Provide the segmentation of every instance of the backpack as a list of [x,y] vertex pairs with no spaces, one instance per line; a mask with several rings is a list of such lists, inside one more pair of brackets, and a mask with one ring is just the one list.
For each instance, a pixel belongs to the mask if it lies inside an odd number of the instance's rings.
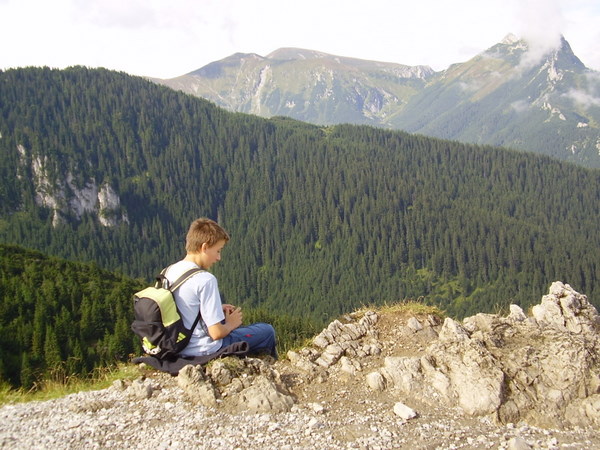
[[131,326],[132,331],[141,338],[144,352],[159,359],[170,359],[185,348],[191,339],[192,333],[201,317],[200,310],[191,328],[187,329],[184,324],[175,302],[173,294],[182,284],[195,274],[205,270],[198,268],[191,269],[186,272],[171,285],[165,276],[168,266],[157,276],[155,286],[148,287],[133,294],[135,319]]

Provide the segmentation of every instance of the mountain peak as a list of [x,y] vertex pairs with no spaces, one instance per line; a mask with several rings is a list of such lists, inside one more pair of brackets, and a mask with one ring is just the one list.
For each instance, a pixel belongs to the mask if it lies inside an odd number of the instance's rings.
[[567,40],[562,35],[557,39],[531,39],[523,37],[519,37],[512,33],[509,33],[497,44],[483,52],[482,55],[489,57],[504,59],[520,69],[530,69],[543,66],[550,60],[560,60],[562,66],[570,66],[577,69],[582,69],[585,67],[573,52]]
[[500,43],[502,44],[509,45],[516,43],[520,40],[519,39],[516,35],[512,33],[508,33],[501,41]]
[[331,57],[332,55],[318,51],[313,50],[290,47],[286,47],[284,48],[280,48],[270,53],[266,57],[267,59],[278,60],[301,60],[322,58]]

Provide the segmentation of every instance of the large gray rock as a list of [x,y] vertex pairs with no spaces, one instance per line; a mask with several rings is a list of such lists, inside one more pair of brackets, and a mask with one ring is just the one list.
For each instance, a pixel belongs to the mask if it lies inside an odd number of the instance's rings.
[[383,367],[378,370],[384,381],[372,373],[368,375],[367,384],[376,390],[392,387],[405,394],[418,395],[433,405],[442,402],[449,406],[459,406],[467,414],[475,416],[488,416],[501,423],[515,423],[523,420],[533,425],[546,427],[583,426],[600,426],[600,319],[598,313],[585,296],[574,291],[570,286],[555,281],[540,305],[533,307],[533,317],[528,318],[518,306],[513,305],[507,318],[491,314],[478,314],[461,322],[446,318],[437,340],[433,340],[421,357],[387,357]]
[[251,385],[236,396],[237,402],[237,410],[240,412],[265,413],[276,413],[289,411],[294,403],[293,398],[289,395],[280,391],[276,385],[264,375],[258,375]]
[[217,407],[217,402],[218,394],[210,380],[205,377],[201,366],[197,366],[187,365],[179,373],[177,379],[178,385],[184,392],[191,402],[195,404],[199,404],[208,407]]
[[541,304],[534,306],[532,310],[533,316],[539,321],[576,334],[584,333],[588,334],[596,332],[597,333],[600,326],[600,317],[596,309],[589,302],[586,296],[575,291],[570,285],[559,282],[554,282],[550,287],[548,295],[543,296]]
[[[481,341],[469,338],[468,334],[465,329],[450,319],[446,319],[438,340],[433,342],[428,349],[429,361],[432,367],[438,369],[448,380],[443,390],[437,390],[446,396],[447,401],[458,404],[467,413],[473,415],[488,415],[497,410],[502,403],[505,387],[505,377],[496,359]],[[424,373],[433,374],[431,370]],[[439,386],[439,379],[437,383],[433,386]]]

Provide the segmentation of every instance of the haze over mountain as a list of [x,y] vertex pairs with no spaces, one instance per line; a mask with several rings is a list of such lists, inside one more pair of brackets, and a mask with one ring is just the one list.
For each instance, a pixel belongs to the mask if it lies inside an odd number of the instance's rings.
[[173,79],[154,81],[212,101],[232,111],[244,112],[265,117],[284,116],[321,125],[345,123],[364,124],[401,130],[465,142],[501,146],[540,153],[589,167],[600,167],[600,74],[587,68],[573,53],[567,41],[563,37],[560,48],[541,54],[513,35],[508,35],[502,41],[468,61],[452,65],[444,71],[436,72],[426,66],[413,66],[340,57],[310,50],[288,48],[276,50],[265,57],[254,54],[235,54]]

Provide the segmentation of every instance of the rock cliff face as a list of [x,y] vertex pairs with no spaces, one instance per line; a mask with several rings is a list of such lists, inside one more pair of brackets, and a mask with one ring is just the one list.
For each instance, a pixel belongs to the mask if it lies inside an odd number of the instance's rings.
[[507,316],[478,314],[461,322],[431,314],[410,313],[405,310],[359,311],[336,320],[314,338],[310,346],[288,353],[288,359],[275,362],[257,358],[215,360],[205,367],[186,366],[176,378],[141,368],[142,377],[132,382],[119,381],[104,391],[75,394],[56,401],[4,406],[0,411],[0,445],[15,448],[39,447],[76,448],[83,446],[134,448],[249,448],[434,448],[439,449],[478,448],[600,448],[600,315],[584,296],[561,282],[556,282],[529,315],[513,304]]
[[48,167],[48,158],[37,157],[31,156],[31,164],[28,163],[28,151],[20,144],[18,150],[21,157],[21,171],[20,175],[21,179],[30,170],[33,180],[36,205],[51,208],[53,215],[53,223],[55,227],[70,217],[79,220],[84,213],[91,213],[97,216],[101,225],[108,227],[124,222],[128,223],[127,213],[122,209],[119,196],[113,187],[107,183],[98,184],[94,179],[86,180],[83,186],[79,186],[71,172],[67,172],[63,174],[50,176],[51,171]]

